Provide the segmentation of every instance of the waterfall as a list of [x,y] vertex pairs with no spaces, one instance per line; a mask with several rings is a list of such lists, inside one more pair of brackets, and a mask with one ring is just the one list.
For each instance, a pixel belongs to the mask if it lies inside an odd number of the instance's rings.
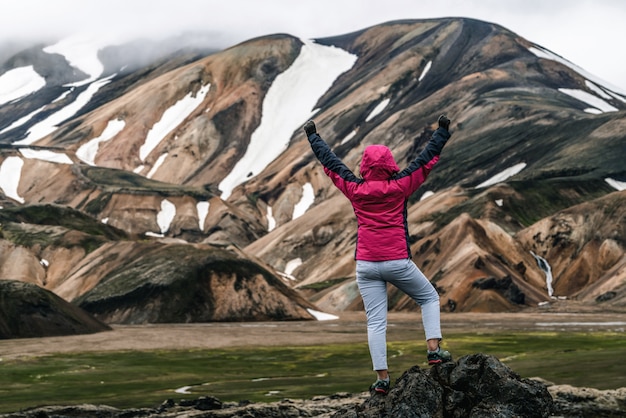
[[530,252],[536,260],[539,266],[544,272],[546,276],[546,283],[548,291],[548,296],[553,299],[553,294],[552,281],[553,279],[550,265],[545,259],[539,256],[532,251]]

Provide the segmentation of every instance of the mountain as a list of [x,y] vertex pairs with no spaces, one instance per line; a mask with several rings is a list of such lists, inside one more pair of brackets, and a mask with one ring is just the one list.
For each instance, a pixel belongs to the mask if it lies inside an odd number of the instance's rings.
[[85,311],[69,303],[53,293],[34,284],[18,281],[0,280],[0,339],[52,336],[95,333],[112,329],[108,325],[95,319]]
[[[140,42],[91,48],[79,37],[0,54],[0,119],[0,200],[12,229],[20,222],[11,209],[45,205],[69,208],[125,236],[113,240],[116,248],[104,273],[68,268],[68,257],[59,257],[42,271],[40,254],[58,249],[53,242],[24,242],[4,233],[0,247],[25,254],[20,279],[42,285],[90,310],[117,312],[144,309],[129,295],[155,295],[151,289],[169,287],[159,295],[161,313],[142,317],[101,314],[110,321],[180,321],[188,313],[166,314],[171,308],[160,302],[189,289],[200,289],[207,299],[190,310],[206,309],[211,303],[240,306],[227,317],[250,319],[250,306],[232,302],[236,292],[223,292],[215,302],[207,302],[216,291],[212,284],[196,282],[194,272],[217,256],[233,275],[242,257],[259,268],[266,284],[247,279],[239,283],[252,301],[261,289],[286,295],[298,305],[296,319],[309,309],[334,312],[363,308],[354,281],[355,218],[349,203],[330,183],[312,153],[300,126],[313,116],[322,136],[356,174],[364,146],[377,143],[389,146],[401,167],[417,156],[430,137],[439,114],[446,113],[452,120],[452,135],[429,179],[408,203],[409,231],[414,259],[440,291],[443,308],[452,311],[513,311],[539,306],[562,306],[566,297],[598,309],[624,309],[624,205],[626,181],[626,93],[608,86],[555,54],[496,24],[462,18],[391,21],[344,35],[308,41],[285,34],[267,35],[221,50],[205,46],[147,48]],[[188,251],[193,261],[184,269],[169,267],[167,256],[141,257],[157,248],[168,247],[176,260]],[[107,245],[96,232],[93,250],[73,253],[72,263],[83,263]],[[391,292],[390,309],[417,310],[405,296]],[[35,219],[27,226],[39,234],[57,236],[50,223]],[[141,264],[154,266],[154,272],[130,278],[123,273]],[[281,303],[255,318],[286,318],[266,314],[281,311]],[[124,297],[116,293],[115,282],[128,284]],[[214,255],[216,248],[230,248],[235,254]],[[9,268],[10,261],[0,255],[0,272]],[[71,291],[51,283],[73,283]],[[175,280],[158,271],[179,272]]]
[[[278,275],[261,261],[247,256],[232,245],[190,244],[174,240],[148,241],[135,238],[109,225],[104,224],[83,213],[64,206],[45,204],[7,208],[0,211],[2,239],[0,243],[0,273],[3,278],[8,277],[52,290],[59,296],[70,302],[75,309],[82,309],[104,323],[139,323],[235,321],[314,319],[317,312],[315,307],[282,281]],[[3,312],[2,319],[8,322],[16,314],[15,310]]]

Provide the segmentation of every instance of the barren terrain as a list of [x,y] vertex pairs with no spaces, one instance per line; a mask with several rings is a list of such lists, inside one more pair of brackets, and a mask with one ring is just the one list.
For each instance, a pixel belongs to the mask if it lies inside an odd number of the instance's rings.
[[[4,340],[0,340],[0,361],[48,355],[54,353],[65,353],[95,351],[151,350],[158,349],[204,349],[255,346],[299,346],[339,343],[367,342],[364,312],[341,312],[337,320],[315,321],[262,322],[131,325],[113,325],[113,330],[90,335]],[[564,312],[556,306],[549,311],[531,310],[520,313],[442,313],[442,328],[445,339],[446,334],[471,332],[484,333],[503,331],[609,331],[624,332],[626,328],[626,312],[586,312],[580,308],[576,313]],[[417,313],[389,313],[388,341],[423,340],[422,320]]]

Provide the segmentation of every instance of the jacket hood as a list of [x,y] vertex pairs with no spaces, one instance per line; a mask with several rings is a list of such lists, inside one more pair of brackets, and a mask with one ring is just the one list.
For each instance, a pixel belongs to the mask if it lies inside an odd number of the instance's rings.
[[389,148],[383,145],[370,145],[365,148],[360,167],[360,173],[364,180],[388,180],[396,173],[400,171]]

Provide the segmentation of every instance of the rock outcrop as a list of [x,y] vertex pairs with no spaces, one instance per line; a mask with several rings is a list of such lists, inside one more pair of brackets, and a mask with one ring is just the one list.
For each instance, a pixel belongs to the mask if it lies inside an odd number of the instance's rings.
[[553,409],[552,399],[546,387],[538,382],[522,378],[505,365],[492,356],[481,354],[476,354],[463,357],[456,362],[447,363],[425,370],[415,366],[404,373],[386,396],[375,395],[358,407],[338,412],[332,418],[344,418],[361,417],[366,418],[389,417],[399,418],[430,417],[513,417],[540,418],[550,416]]

